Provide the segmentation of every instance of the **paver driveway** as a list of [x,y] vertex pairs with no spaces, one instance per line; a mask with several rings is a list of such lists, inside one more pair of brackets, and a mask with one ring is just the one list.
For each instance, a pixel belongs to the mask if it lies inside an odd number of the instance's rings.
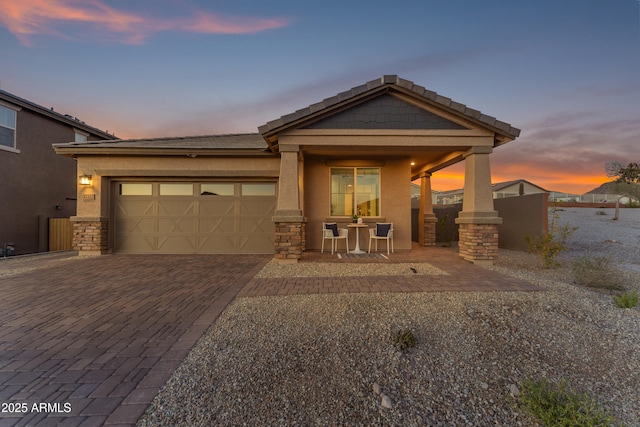
[[0,263],[0,397],[1,404],[0,425],[133,425],[191,348],[242,287],[273,256],[247,255],[164,255],[140,256],[110,255],[91,258],[67,257],[44,257],[37,262],[5,261]]

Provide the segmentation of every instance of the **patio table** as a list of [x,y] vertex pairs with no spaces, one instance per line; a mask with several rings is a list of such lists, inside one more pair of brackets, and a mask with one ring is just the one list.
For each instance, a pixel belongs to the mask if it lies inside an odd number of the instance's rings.
[[368,228],[368,225],[361,223],[352,223],[347,225],[348,228],[355,228],[356,230],[356,244],[355,249],[350,253],[359,254],[363,254],[366,252],[360,249],[359,240],[359,229],[362,228]]

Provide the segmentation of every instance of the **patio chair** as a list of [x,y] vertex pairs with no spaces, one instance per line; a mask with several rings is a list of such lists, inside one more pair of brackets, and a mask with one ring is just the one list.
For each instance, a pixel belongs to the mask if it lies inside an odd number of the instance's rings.
[[387,246],[387,253],[389,256],[389,249],[391,246],[391,253],[395,252],[394,251],[393,240],[393,223],[376,223],[376,227],[369,229],[370,236],[369,243],[369,248],[368,252],[371,253],[371,245],[372,241],[375,241],[375,251],[379,250],[378,249],[378,240],[386,240]]
[[348,244],[348,229],[339,229],[336,223],[322,223],[322,229],[323,235],[321,253],[325,252],[324,251],[324,246],[326,238],[331,240],[331,255],[337,250],[337,245],[339,240],[344,239],[346,249],[346,253],[349,253]]

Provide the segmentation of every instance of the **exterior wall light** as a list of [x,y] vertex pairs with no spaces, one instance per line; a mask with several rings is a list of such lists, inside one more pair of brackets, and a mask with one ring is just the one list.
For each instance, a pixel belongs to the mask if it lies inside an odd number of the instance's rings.
[[79,176],[79,184],[82,185],[86,185],[88,186],[92,185],[92,175],[85,175],[87,174]]

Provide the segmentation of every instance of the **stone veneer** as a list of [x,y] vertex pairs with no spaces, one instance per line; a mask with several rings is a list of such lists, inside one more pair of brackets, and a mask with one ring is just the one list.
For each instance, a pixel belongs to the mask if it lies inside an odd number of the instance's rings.
[[275,258],[278,260],[285,260],[296,261],[300,259],[305,246],[306,234],[306,227],[304,222],[275,222],[275,238],[274,242],[275,250]]
[[424,235],[423,240],[421,243],[422,246],[436,246],[436,222],[429,221],[424,221]]
[[464,259],[476,263],[490,263],[498,257],[498,244],[499,240],[498,225],[494,224],[473,224],[461,223],[459,226],[459,253]]
[[105,253],[108,249],[108,223],[106,220],[98,219],[85,220],[72,218],[73,224],[73,249],[86,253]]

